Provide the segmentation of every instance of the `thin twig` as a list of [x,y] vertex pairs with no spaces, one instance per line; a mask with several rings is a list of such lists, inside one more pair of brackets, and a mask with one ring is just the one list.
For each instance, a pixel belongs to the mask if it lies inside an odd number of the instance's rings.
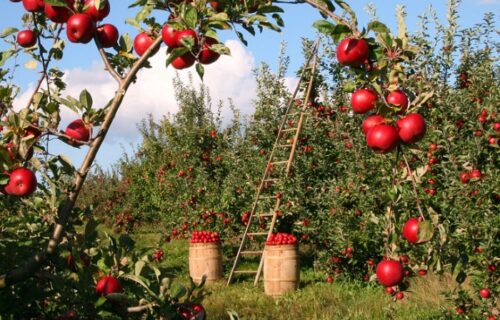
[[[49,51],[49,54],[46,60],[46,64],[41,63],[44,65],[42,67],[44,71],[41,76],[36,85],[33,91],[33,93],[28,101],[26,108],[28,108],[33,102],[35,96],[38,92],[46,76],[46,74],[45,70],[47,69],[52,57],[53,53],[53,51]],[[59,39],[60,34],[63,29],[63,28],[62,24],[59,28],[55,38],[54,39],[54,43],[56,43]]]
[[54,254],[62,238],[65,227],[70,217],[77,199],[88,173],[103,142],[129,87],[144,64],[160,46],[162,38],[158,37],[140,59],[135,62],[125,78],[123,79],[107,112],[99,133],[91,144],[86,156],[80,168],[75,175],[67,199],[61,204],[56,224],[51,238],[45,251],[34,255],[24,264],[0,276],[0,289],[11,285],[26,279],[34,274],[47,261],[48,255]]
[[148,310],[155,307],[158,307],[158,305],[153,303],[152,304],[142,305],[143,306],[128,307],[127,310],[128,313],[140,313]]
[[305,0],[303,1],[314,7],[320,11],[327,16],[331,18],[339,24],[343,24],[349,26],[353,33],[356,29],[352,26],[350,22],[343,18],[337,15],[322,4],[317,2],[313,0]]
[[121,84],[123,80],[122,76],[116,71],[110,63],[108,57],[107,59],[106,53],[103,48],[100,42],[99,41],[97,36],[95,36],[94,39],[96,45],[98,49],[98,51],[104,63],[105,67],[105,68],[117,82],[119,84]]
[[407,169],[412,182],[413,190],[415,196],[417,208],[420,216],[423,222],[425,219],[420,203],[421,201],[418,195],[417,185],[416,180],[410,167],[405,154],[401,152],[402,155]]

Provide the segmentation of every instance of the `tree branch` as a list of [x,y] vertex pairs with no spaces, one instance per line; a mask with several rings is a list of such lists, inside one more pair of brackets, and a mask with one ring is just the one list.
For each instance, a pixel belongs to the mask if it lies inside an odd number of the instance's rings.
[[413,191],[415,195],[417,208],[419,212],[419,214],[422,220],[426,220],[425,219],[420,203],[421,203],[420,197],[419,199],[416,181],[412,171],[407,160],[406,156],[402,151],[401,153],[402,155],[407,169],[412,182],[413,190]]
[[100,42],[99,41],[97,36],[94,36],[94,40],[98,49],[98,51],[104,63],[105,67],[105,68],[117,82],[120,85],[123,80],[123,79],[121,75],[116,72],[116,71],[110,63],[108,57],[107,59],[106,53],[103,48]]
[[72,187],[67,198],[61,206],[53,233],[45,251],[36,255],[21,266],[8,272],[7,274],[0,276],[0,289],[24,280],[30,277],[47,261],[48,255],[54,254],[58,245],[62,238],[65,227],[70,217],[78,196],[85,181],[87,175],[113,121],[128,89],[138,72],[144,64],[160,46],[162,41],[159,36],[141,58],[136,61],[125,78],[121,82],[104,120],[99,133],[91,144],[86,156],[72,183]]

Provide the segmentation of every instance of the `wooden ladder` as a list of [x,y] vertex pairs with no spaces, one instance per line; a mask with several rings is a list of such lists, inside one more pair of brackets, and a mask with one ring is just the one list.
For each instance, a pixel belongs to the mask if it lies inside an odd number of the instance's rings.
[[[282,181],[287,177],[290,172],[295,153],[300,132],[305,119],[306,114],[305,109],[309,102],[316,70],[317,60],[317,52],[319,45],[319,39],[315,45],[312,52],[303,69],[296,88],[288,104],[282,120],[271,152],[261,180],[257,189],[254,201],[251,209],[243,236],[228,279],[227,285],[230,285],[236,274],[255,274],[254,287],[258,284],[259,279],[263,269],[264,255],[263,257],[265,241],[258,250],[245,250],[249,238],[259,238],[263,241],[267,240],[273,232],[277,219],[282,197],[282,192],[271,195],[265,195],[265,191],[268,186]],[[246,255],[260,257],[260,262],[257,270],[237,270],[241,257]],[[310,70],[310,78],[305,95],[301,104],[297,104],[296,97],[299,91],[308,69]],[[262,217],[268,224],[267,231],[263,232],[251,231],[252,222],[254,219],[261,221]],[[269,201],[275,201],[271,211],[267,212],[257,212],[261,203],[269,205]],[[281,176],[277,177],[272,176],[277,167]],[[286,159],[278,159],[283,156]],[[285,152],[285,156],[281,155]]]

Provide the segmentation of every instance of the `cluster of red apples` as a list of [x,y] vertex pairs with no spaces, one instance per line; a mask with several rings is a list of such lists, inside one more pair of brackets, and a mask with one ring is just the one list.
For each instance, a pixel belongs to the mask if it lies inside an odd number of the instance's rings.
[[[37,179],[35,173],[31,170],[20,165],[25,161],[29,161],[33,154],[33,146],[31,146],[23,158],[19,153],[18,148],[12,139],[2,147],[6,150],[12,163],[9,170],[5,173],[9,176],[9,180],[6,185],[0,186],[0,191],[5,194],[13,196],[23,197],[30,196],[36,190],[37,184]],[[77,147],[90,140],[91,132],[91,127],[82,120],[78,119],[68,125],[64,133],[69,138],[65,141],[71,145]],[[22,140],[31,139],[35,141],[40,138],[41,132],[35,125],[30,125],[22,131]]]
[[[363,122],[362,127],[366,140],[368,146],[378,152],[385,153],[392,150],[401,142],[410,144],[419,141],[425,134],[426,128],[425,121],[422,115],[415,113],[405,114],[409,104],[409,100],[407,94],[400,88],[386,94],[385,101],[392,111],[386,114],[395,114],[398,118],[395,122],[380,114],[372,114],[367,116]],[[369,47],[367,41],[363,39],[347,38],[339,43],[336,54],[338,60],[341,64],[353,67],[359,67],[363,65],[369,65]],[[380,100],[376,91],[368,87],[364,87],[356,90],[352,93],[350,102],[354,112],[358,114],[366,114],[377,109],[377,104]]]
[[220,242],[220,237],[218,233],[217,232],[205,231],[193,231],[191,235],[190,242],[191,243],[216,243]]
[[[56,23],[65,23],[68,40],[75,43],[87,43],[96,37],[103,48],[110,48],[116,45],[119,37],[118,29],[112,24],[97,24],[110,14],[110,5],[108,0],[100,0],[98,8],[94,0],[87,0],[82,4],[73,0],[65,0],[66,6],[62,7],[50,5],[41,0],[22,0],[24,8],[29,12],[35,12],[44,13],[47,18]],[[170,50],[178,48],[186,48],[186,52],[174,58],[171,62],[172,66],[177,69],[190,68],[197,60],[202,64],[210,64],[216,61],[221,55],[210,47],[219,43],[216,39],[198,34],[194,29],[186,29],[178,30],[166,23],[161,34],[163,40]],[[153,32],[141,32],[134,38],[133,48],[140,57],[150,48],[154,41]],[[27,48],[34,46],[37,42],[37,34],[35,30],[21,30],[17,36],[17,41],[20,46]],[[13,2],[21,2],[21,0],[9,0]]]
[[[66,6],[55,6],[47,4],[44,0],[22,0],[23,5],[26,11],[42,13],[51,21],[57,23],[65,23],[67,37],[70,42],[77,43],[88,43],[96,36],[103,48],[108,48],[112,47],[116,44],[119,37],[118,29],[113,24],[102,24],[98,26],[97,23],[101,21],[110,14],[110,6],[108,0],[101,0],[98,8],[94,0],[87,0],[83,2],[83,5],[73,0],[65,0]],[[17,41],[20,46],[25,47],[31,47],[35,45],[37,41],[37,36],[36,31],[27,29],[19,32],[17,36]],[[11,0],[11,2],[21,2],[20,0]]]
[[290,234],[286,233],[272,233],[266,242],[266,245],[293,245],[297,244],[297,238],[294,236]]

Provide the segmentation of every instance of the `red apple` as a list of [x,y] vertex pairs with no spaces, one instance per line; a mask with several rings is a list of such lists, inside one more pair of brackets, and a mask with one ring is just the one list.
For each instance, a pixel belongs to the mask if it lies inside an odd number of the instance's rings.
[[482,178],[482,174],[480,170],[479,169],[476,169],[472,170],[470,174],[470,178],[476,180],[480,180]]
[[[154,41],[150,36],[149,34],[145,32],[141,32],[135,37],[133,45],[135,50],[139,56],[142,56],[149,48],[153,43]],[[159,50],[155,50],[154,54],[155,53]]]
[[366,141],[368,146],[378,152],[385,153],[390,151],[396,147],[398,142],[398,136],[397,132],[395,128],[389,125],[384,124],[380,124],[373,127],[368,133],[366,137]]
[[497,122],[493,124],[493,130],[494,130],[500,133],[500,122]]
[[23,30],[18,32],[17,37],[17,42],[20,46],[24,48],[28,48],[34,46],[37,42],[37,36],[34,30]]
[[460,177],[460,181],[464,184],[467,184],[470,180],[470,174],[467,172],[462,172],[459,177]]
[[[91,127],[86,124],[83,120],[79,119],[72,121],[67,127],[65,131],[65,134],[71,138],[80,141],[84,142],[88,142],[90,138],[91,134]],[[74,146],[79,146],[80,144],[76,142],[70,141],[68,141],[68,143]]]
[[400,140],[406,143],[414,143],[420,140],[424,136],[426,131],[426,127],[424,117],[417,113],[412,113],[403,118],[398,120],[396,124],[398,129],[398,133]]
[[482,298],[487,299],[491,297],[491,291],[487,288],[482,288],[479,292],[479,294]]
[[402,292],[398,292],[395,296],[396,299],[398,300],[402,300],[404,297],[404,293]]
[[214,62],[219,59],[220,55],[220,54],[210,49],[211,46],[219,43],[216,39],[208,37],[205,37],[205,40],[202,48],[199,54],[198,58],[201,64],[210,64]]
[[409,242],[412,243],[417,243],[418,241],[419,225],[419,219],[420,218],[412,217],[404,224],[402,232],[403,237]]
[[366,40],[362,39],[347,38],[342,40],[337,47],[336,55],[338,60],[340,64],[352,66],[359,66],[368,60],[369,53],[369,49]]
[[117,28],[114,25],[110,24],[103,24],[97,28],[96,33],[100,43],[103,48],[110,48],[114,46],[117,42],[119,37],[119,33]]
[[183,42],[188,42],[188,41],[192,43],[194,48],[197,46],[198,42],[198,37],[196,32],[192,29],[185,29],[177,31],[176,32],[175,34],[176,38],[176,46],[178,47],[182,47],[184,46]]
[[368,116],[363,122],[362,125],[362,129],[365,135],[366,136],[371,129],[375,126],[379,124],[385,124],[386,122],[384,117],[380,115],[370,115],[372,116]]
[[357,90],[353,93],[352,93],[350,102],[354,112],[357,113],[365,113],[371,110],[375,107],[377,100],[377,96],[376,92],[371,89],[363,88]]
[[44,10],[45,4],[44,0],[22,0],[25,10],[31,12],[43,12]]
[[95,23],[89,15],[81,13],[78,13],[73,15],[68,19],[67,24],[67,36],[69,41],[76,43],[86,43],[90,42],[93,38],[95,30]]
[[74,1],[75,0],[66,0],[66,6],[62,7],[63,6],[54,6],[47,4],[45,6],[44,11],[47,18],[54,22],[59,23],[66,23],[70,17],[73,13],[71,9],[73,9]]
[[388,103],[394,107],[398,107],[399,108],[398,112],[404,112],[408,106],[408,98],[406,94],[401,90],[397,89],[389,93],[386,97],[386,99],[387,103]]
[[399,284],[403,279],[404,275],[404,271],[403,267],[401,263],[397,261],[389,259],[385,259],[378,263],[376,270],[376,274],[379,281],[383,286],[387,287],[391,287]]
[[123,290],[122,286],[119,280],[116,278],[112,276],[104,276],[97,282],[96,289],[96,293],[102,296],[103,296],[114,293],[121,293]]
[[176,69],[185,69],[191,67],[195,62],[195,58],[190,51],[174,59],[171,63],[172,66]]
[[37,184],[37,180],[35,174],[30,170],[26,168],[21,167],[15,169],[8,173],[9,177],[9,183],[2,188],[3,192],[9,195],[18,196],[28,196],[32,194],[36,190]]
[[162,38],[164,42],[168,47],[173,48],[177,47],[177,30],[169,24],[165,24],[162,29]]
[[102,20],[109,15],[110,11],[110,5],[108,0],[101,0],[100,2],[100,6],[101,7],[97,8],[94,2],[94,0],[86,0],[84,4],[84,8],[86,8],[85,13],[89,15],[96,21],[100,21]]

